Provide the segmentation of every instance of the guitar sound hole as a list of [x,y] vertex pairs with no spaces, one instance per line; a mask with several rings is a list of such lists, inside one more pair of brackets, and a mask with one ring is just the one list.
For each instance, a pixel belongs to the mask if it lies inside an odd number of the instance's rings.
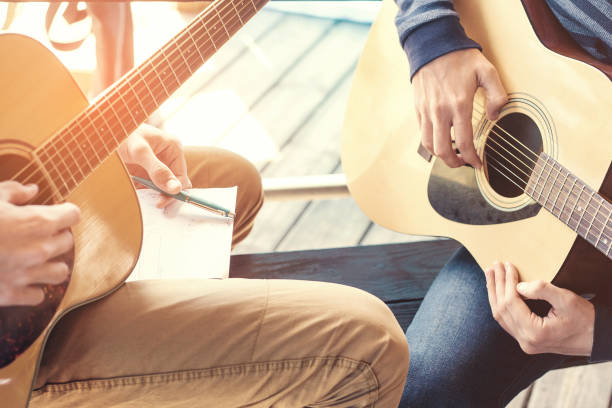
[[[0,307],[0,368],[8,365],[27,349],[39,337],[51,320],[64,296],[68,283],[68,281],[58,285],[40,285],[45,295],[43,302],[35,306],[14,306]],[[52,191],[42,172],[36,167],[32,165],[27,153],[20,154],[16,153],[0,153],[0,181],[15,179],[23,184],[34,183],[39,186],[39,194],[31,203],[36,204],[53,204]],[[74,252],[70,252],[54,259],[68,264],[71,271],[74,261]]]
[[542,137],[536,123],[527,115],[520,113],[510,113],[499,120],[493,127],[488,135],[485,143],[483,163],[489,184],[494,191],[503,197],[514,198],[522,195],[538,156],[542,151],[543,146]]

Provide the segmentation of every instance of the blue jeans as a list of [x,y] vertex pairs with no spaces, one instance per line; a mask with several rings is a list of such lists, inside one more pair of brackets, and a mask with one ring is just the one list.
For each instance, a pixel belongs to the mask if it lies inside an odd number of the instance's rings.
[[[410,349],[410,368],[400,407],[489,407],[504,406],[525,387],[548,371],[561,365],[567,357],[553,354],[528,355],[523,352],[516,341],[502,329],[493,318],[488,300],[484,273],[466,249],[461,248],[441,271],[433,283],[413,321],[407,330],[406,335]],[[529,304],[533,311],[546,314],[546,309],[539,311],[543,304]]]

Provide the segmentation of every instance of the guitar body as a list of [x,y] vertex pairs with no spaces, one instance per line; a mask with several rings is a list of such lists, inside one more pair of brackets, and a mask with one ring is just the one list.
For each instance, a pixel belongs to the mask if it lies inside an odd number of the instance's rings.
[[[76,307],[99,298],[116,289],[132,270],[139,253],[142,236],[141,214],[133,186],[119,157],[114,153],[85,179],[67,198],[81,208],[81,220],[72,230],[75,243],[72,274],[68,286],[61,293],[56,310],[50,312],[51,319],[43,324],[44,330],[36,336],[32,344],[9,364],[0,369],[0,400],[5,407],[26,407],[40,359],[40,354],[50,330],[59,317]],[[23,164],[29,162],[29,153],[46,140],[89,105],[87,100],[68,72],[50,51],[39,43],[25,36],[10,34],[0,34],[0,90],[0,180],[10,179]]]
[[[342,162],[351,194],[365,213],[376,223],[396,231],[413,234],[452,237],[465,245],[482,268],[487,268],[497,260],[509,260],[517,266],[522,280],[541,279],[551,281],[554,277],[570,282],[565,272],[592,255],[591,270],[604,272],[612,270],[610,260],[587,245],[575,232],[524,194],[506,194],[503,186],[492,186],[485,171],[470,168],[448,169],[441,161],[419,153],[420,134],[416,118],[407,58],[399,43],[394,21],[398,9],[392,0],[384,0],[380,13],[372,28],[356,72],[347,108],[342,139]],[[540,43],[519,1],[456,0],[454,4],[468,35],[483,46],[484,54],[498,70],[503,84],[510,95],[510,103],[502,110],[498,125],[515,133],[536,134],[535,151],[544,151],[605,197],[612,197],[612,176],[610,170],[612,154],[612,114],[612,83],[603,73],[583,63],[554,53]],[[486,137],[494,126],[480,112],[485,102],[482,93],[477,92],[473,124],[477,150],[482,157]],[[584,289],[588,285],[583,282],[575,284]]]

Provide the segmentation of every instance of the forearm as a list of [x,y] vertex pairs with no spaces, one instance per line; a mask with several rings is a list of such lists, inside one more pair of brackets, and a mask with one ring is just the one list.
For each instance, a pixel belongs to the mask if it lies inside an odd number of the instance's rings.
[[456,50],[471,48],[481,49],[477,43],[467,37],[459,21],[459,17],[454,8],[451,0],[440,1],[432,0],[395,0],[398,5],[399,10],[395,21],[399,36],[400,42],[408,57],[410,65],[410,78],[424,65],[440,56]]

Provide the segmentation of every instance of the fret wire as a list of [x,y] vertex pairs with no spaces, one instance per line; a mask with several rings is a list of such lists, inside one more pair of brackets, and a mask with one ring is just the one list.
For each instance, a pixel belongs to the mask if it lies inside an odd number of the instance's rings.
[[[580,186],[580,190],[578,193],[576,200],[572,209],[572,219],[575,212],[577,206],[581,198],[582,193],[584,189],[584,187],[581,183]],[[572,228],[575,230],[577,230],[578,225],[579,227],[579,220],[575,227]],[[580,206],[578,206],[580,213]],[[577,213],[577,215],[579,215],[581,214]],[[579,218],[580,221],[580,215]]]
[[134,95],[136,100],[140,106],[145,117],[151,116],[150,115],[150,114],[145,107],[139,97],[138,93],[137,93],[132,85],[131,81],[127,81],[128,84],[131,91]]
[[[546,187],[548,183],[548,179],[549,179],[551,174],[551,170],[549,166],[549,170],[545,180],[544,181],[542,191],[539,197],[541,200],[541,198],[544,193]],[[545,159],[546,161],[546,163],[544,164],[548,165],[548,157],[547,155]],[[547,200],[546,198],[544,202],[544,206],[546,209]],[[550,195],[550,190],[549,193]]]
[[187,30],[187,32],[190,38],[194,45],[194,47],[200,57],[202,61],[202,64],[206,61],[204,57],[202,55],[199,49],[199,47],[197,43],[194,39],[191,33],[191,30]]
[[177,46],[179,45],[175,43],[176,47],[177,50],[178,48],[178,51],[183,60],[184,60],[185,64],[185,65],[189,71],[190,74],[193,74],[193,71],[192,71],[190,66],[188,62],[180,48],[180,46]]
[[[105,155],[106,156],[110,155],[111,151],[108,148],[103,137],[99,132],[97,128],[94,124],[91,118],[92,115],[86,115],[87,118],[93,130],[98,137],[98,138],[101,142],[102,146],[106,152]],[[100,163],[105,159],[101,158],[100,158]]]
[[[60,159],[64,166],[73,183],[75,188],[78,184],[78,183],[74,177],[73,175],[73,171],[67,163],[63,155],[60,155]],[[53,154],[54,156],[57,155],[57,149],[55,145],[51,144],[50,143],[49,148],[53,148],[55,151]],[[50,155],[47,151],[47,156],[49,157]]]
[[147,82],[145,77],[143,76],[141,71],[138,71],[138,75],[140,76],[141,80],[144,84],[149,93],[150,93],[153,100],[158,107],[159,105],[159,104]]
[[258,10],[258,9],[255,4],[253,0],[250,0],[252,5],[253,5],[254,11],[257,12]]
[[123,125],[121,118],[117,113],[117,112],[114,107],[114,105],[113,103],[109,103],[109,107],[111,112],[113,113],[117,120],[117,122],[120,126],[123,131],[125,136],[128,136],[129,134],[126,129]]
[[229,0],[233,7],[241,23],[241,25],[244,25],[244,22],[243,22],[241,17],[236,7],[236,6],[232,0]]
[[[612,238],[606,237],[603,241],[604,245],[607,243],[608,246],[607,255],[609,255],[612,248]],[[606,219],[605,226],[606,229],[610,221],[612,214],[612,208],[611,208]],[[599,237],[598,240],[599,243],[599,239],[600,241],[603,233],[603,227]]]
[[[130,108],[124,97],[125,92],[123,91],[124,85],[120,87],[119,86],[117,93],[119,97],[119,98],[116,99],[117,103],[122,102],[123,105],[128,114],[129,118],[131,118],[133,122],[133,126],[137,128],[139,121],[138,122],[132,113],[132,111]],[[120,123],[126,135],[129,135],[130,132],[124,127],[122,122],[120,119]],[[120,105],[116,107],[120,109]],[[114,105],[113,103],[111,106]]]
[[105,129],[108,130],[102,122],[102,124],[99,122],[103,121],[98,114],[94,116],[94,111],[92,111],[90,115],[87,116],[92,127],[98,135],[106,151],[107,155],[111,153],[112,149],[110,149],[106,141],[107,139]]
[[227,35],[228,40],[231,36],[229,33],[229,32],[225,26],[225,25],[222,18],[221,17],[217,8],[215,6],[215,11],[219,19],[220,24],[222,25],[225,30],[225,31]]
[[[39,168],[43,175],[43,179],[47,179],[51,189],[51,195],[57,198],[61,199],[62,197],[59,187],[57,186],[57,182],[52,176],[49,171],[48,167],[44,165],[44,163],[41,159],[40,155],[35,153],[32,155],[34,160],[38,165],[38,169]],[[39,153],[45,153],[43,150]]]
[[79,139],[78,137],[77,137],[68,129],[71,136],[79,150],[84,160],[83,161],[89,168],[89,169],[88,173],[92,171],[93,169],[89,160],[91,156],[86,154],[84,150],[83,149],[83,145]]
[[[554,159],[552,164],[553,168],[556,172],[555,177],[552,183],[552,186],[556,186],[558,181],[559,175],[561,171],[561,168],[557,169],[556,162]],[[559,189],[559,191],[556,196],[553,202],[552,208],[553,210],[553,214],[556,207],[556,205],[561,189]],[[552,188],[551,186],[551,190],[548,195],[549,198],[551,192],[552,192]]]
[[202,25],[205,29],[215,50],[217,50],[217,47],[215,42],[211,35],[207,25],[206,26],[206,22],[202,22]]
[[[44,168],[47,172],[49,176],[56,188],[61,197],[67,196],[70,189],[61,175],[61,173],[57,166],[55,161],[51,160],[49,163],[52,167],[45,165]],[[66,191],[62,193],[62,183]],[[54,171],[55,175],[50,174]]]
[[177,86],[179,86],[181,82],[177,75],[176,74],[166,55],[166,53],[164,49],[165,47],[161,49],[161,54],[163,57],[169,70],[171,71],[175,78],[177,82]]
[[99,161],[92,166],[92,170],[96,168],[98,164],[102,162],[101,158],[98,154],[97,150],[93,144],[88,134],[84,132],[83,128],[80,125],[80,121],[76,121],[77,125],[81,128],[81,133],[89,146],[95,157]]
[[[542,159],[540,156],[540,160],[536,163],[536,165],[540,164],[540,170],[538,174],[537,178],[535,182],[534,191],[534,199],[537,192],[536,187],[539,187],[540,185],[540,181],[544,168],[544,166],[540,163]],[[541,191],[539,194],[539,197],[541,197]],[[540,199],[536,200],[539,201],[539,200]]]
[[[599,204],[597,209],[592,217],[591,223],[590,224],[587,230],[586,235],[588,238],[588,235],[592,227],[597,215],[601,209],[602,205],[602,202],[598,200],[597,201]],[[602,234],[606,227],[605,223],[603,226],[602,224],[601,233],[602,231]],[[593,190],[592,197],[595,195],[595,192]]]
[[[563,214],[564,210],[565,207],[567,203],[567,198],[568,200],[570,193],[571,195],[571,190],[569,190],[567,195],[564,200],[560,210],[560,216]],[[560,191],[565,189],[564,188],[569,176],[569,172],[567,170],[565,173],[565,177],[560,190]]]
[[[589,197],[589,201],[585,200],[586,203],[584,207],[581,208],[579,205],[580,215],[580,217],[578,223],[578,228],[582,227],[582,222],[584,218],[584,214],[587,212],[586,210],[589,204],[591,197]],[[585,192],[586,190],[587,194],[589,191],[585,188],[584,184],[582,187],[582,191]]]
[[118,140],[115,136],[114,128],[109,124],[104,114],[97,109],[97,111],[98,115],[104,122],[108,131],[108,132],[112,138],[116,146],[120,146],[118,145],[120,144]]
[[[155,74],[159,80],[160,84],[161,84],[162,88],[166,94],[166,97],[169,97],[170,95],[164,84],[164,82],[160,76],[156,69],[153,68],[152,70]],[[148,63],[151,64],[152,64],[153,60],[152,60]]]

